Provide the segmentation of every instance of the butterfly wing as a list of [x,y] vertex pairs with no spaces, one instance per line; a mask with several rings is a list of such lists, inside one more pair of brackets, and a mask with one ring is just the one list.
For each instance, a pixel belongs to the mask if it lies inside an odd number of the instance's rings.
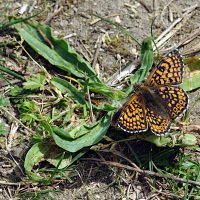
[[144,110],[143,103],[141,96],[136,93],[137,94],[132,95],[132,96],[128,102],[126,103],[121,112],[119,116],[117,121],[117,125],[123,130],[126,132],[135,133],[146,131],[148,127],[147,124]]
[[179,85],[182,81],[183,69],[184,65],[180,54],[178,50],[174,50],[161,60],[159,64],[152,69],[150,74],[144,84],[139,88],[138,92],[131,97],[130,101],[128,101],[122,109],[118,119],[118,126],[122,129],[127,132],[134,133],[139,132],[146,131],[149,125],[152,132],[156,135],[160,136],[164,135],[169,131],[172,120],[177,117],[187,109],[188,101],[188,97],[185,91],[176,85]]
[[183,62],[182,57],[178,50],[174,50],[171,52],[165,57],[161,60],[159,64],[152,68],[152,69],[149,76],[147,78],[145,85],[151,87],[149,86],[164,85],[177,85],[181,83],[182,81],[183,70],[184,66]]
[[177,86],[160,86],[162,87],[158,87],[153,90],[154,94],[156,95],[159,100],[163,105],[170,118],[174,120],[175,119],[182,113],[187,109],[188,103],[188,97],[185,91],[181,88]]
[[166,134],[169,131],[171,123],[171,119],[165,115],[161,115],[156,112],[156,111],[151,108],[153,107],[146,107],[146,118],[148,122],[150,128],[153,133],[158,136],[162,136]]

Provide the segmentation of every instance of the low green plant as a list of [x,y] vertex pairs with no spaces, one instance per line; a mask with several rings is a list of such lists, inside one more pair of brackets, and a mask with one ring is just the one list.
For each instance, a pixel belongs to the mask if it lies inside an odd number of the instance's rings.
[[[94,70],[65,40],[55,37],[52,33],[50,27],[32,20],[28,21],[21,21],[21,23],[13,23],[11,18],[11,22],[23,40],[34,50],[41,56],[48,61],[51,66],[57,68],[62,72],[56,76],[51,75],[41,67],[41,73],[33,75],[24,81],[22,87],[16,87],[9,93],[14,97],[22,97],[19,100],[15,99],[20,115],[22,122],[34,129],[35,133],[32,140],[33,145],[26,155],[24,167],[29,177],[33,180],[49,184],[55,176],[59,178],[59,172],[68,168],[78,159],[86,153],[91,146],[96,144],[103,139],[109,128],[114,114],[118,108],[117,103],[128,96],[133,90],[133,85],[141,83],[144,80],[153,64],[153,57],[152,38],[149,37],[144,40],[141,46],[141,66],[130,78],[131,86],[126,90],[122,91],[108,86],[99,79]],[[141,138],[162,147],[170,146],[175,143],[170,136],[161,138],[156,136],[147,135]],[[54,168],[53,172],[44,175],[42,170],[33,168],[43,161],[48,161]],[[103,99],[99,104],[91,99],[90,93],[102,95]],[[182,145],[182,141],[178,135],[176,139],[175,145]],[[188,83],[183,83],[181,87],[188,88]],[[196,81],[196,77],[192,81]],[[191,88],[196,88],[196,85]],[[21,79],[21,76],[17,78]]]

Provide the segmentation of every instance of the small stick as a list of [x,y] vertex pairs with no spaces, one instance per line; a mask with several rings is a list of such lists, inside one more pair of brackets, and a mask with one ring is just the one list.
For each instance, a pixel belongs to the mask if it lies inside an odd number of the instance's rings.
[[24,51],[36,65],[44,72],[48,79],[47,78],[47,82],[49,78],[50,81],[51,77],[51,76],[46,69],[33,59],[33,58],[24,47],[21,43],[21,42],[18,43],[20,46]]
[[184,50],[184,54],[182,55],[186,56],[190,56],[188,55],[193,56],[196,54],[200,52],[200,44],[198,43],[194,46],[193,46],[189,49],[188,50]]
[[[133,167],[139,170],[141,169],[133,162],[120,152],[115,150],[99,150],[100,152],[113,153],[113,154],[118,156],[124,159],[130,163]],[[106,160],[105,161],[106,163]]]
[[115,167],[126,169],[128,170],[137,172],[141,174],[145,174],[153,177],[166,178],[177,181],[178,182],[182,183],[186,183],[196,186],[200,186],[200,182],[189,180],[181,178],[178,178],[174,176],[166,175],[165,176],[148,170],[144,170],[136,168],[130,166],[115,162],[109,161],[102,161],[101,159],[95,158],[91,158],[86,160],[92,160],[97,161],[103,164],[107,165],[111,165]]
[[109,86],[114,86],[118,83],[128,75],[132,73],[132,71],[134,71],[137,67],[138,60],[135,61],[126,66],[121,72],[119,71],[118,71],[111,76],[110,81],[106,84]]
[[[170,38],[181,28],[182,24],[181,27],[179,24],[179,29],[177,27],[175,30],[175,26],[178,26],[177,23],[178,25],[183,19],[184,18],[180,18],[176,19],[165,31],[163,31],[155,41],[156,45],[158,48]],[[152,48],[155,49],[155,48],[156,47]]]
[[87,94],[89,103],[90,111],[90,118],[93,123],[95,120],[95,119],[93,111],[92,106],[90,95],[89,89],[87,86]]
[[25,175],[22,169],[17,161],[16,161],[11,152],[8,148],[7,150],[8,152],[13,161],[19,169],[21,172],[24,177]]
[[135,0],[142,5],[147,11],[147,12],[152,13],[153,11],[150,6],[147,6],[145,2],[144,4],[145,1],[141,0]]
[[180,48],[188,44],[193,41],[196,37],[200,35],[200,26],[196,31],[192,33],[188,36],[182,40],[182,41],[178,46],[178,48]]
[[174,21],[173,13],[171,8],[169,6],[169,21],[172,22]]
[[16,183],[4,181],[0,181],[0,185],[7,185],[14,186],[25,185],[28,183],[22,182]]
[[31,15],[34,8],[37,4],[37,1],[35,0],[34,1],[28,11],[29,15],[30,13]]
[[[164,192],[159,190],[150,184],[149,185],[150,187],[158,193],[159,193],[168,197],[175,197],[177,199],[181,197],[181,198],[185,195],[180,196],[180,193],[179,196],[175,194]],[[147,180],[150,182],[148,179]]]
[[53,17],[60,13],[62,11],[63,7],[61,6],[60,8],[56,8],[53,13],[49,15],[45,21],[45,24],[49,24]]
[[41,35],[46,43],[50,45],[49,46],[52,48],[50,49],[54,49],[54,47],[50,40],[45,36],[45,32],[44,34],[41,29],[38,27],[37,30]]
[[101,46],[103,37],[102,33],[98,38],[96,42],[96,48],[93,60],[92,65],[93,68],[95,68],[97,61],[97,60]]
[[[79,39],[78,42],[79,40],[80,44],[78,43],[79,48],[80,46],[81,52],[82,54],[87,61],[91,63],[92,54],[85,45],[82,40]],[[88,55],[87,55],[82,51],[82,47],[79,45],[81,44],[86,51]]]
[[[159,37],[155,40],[156,46],[159,47],[170,38],[184,25],[182,24],[185,24],[189,19],[192,15],[192,11],[194,11],[198,6],[198,4],[193,5],[195,6],[189,7],[191,8],[187,10],[183,15],[183,17],[181,17],[175,20],[166,30],[161,33]],[[154,48],[155,50],[155,47]]]
[[163,22],[164,20],[163,21],[163,16],[165,11],[168,7],[173,1],[174,0],[170,0],[167,4],[168,5],[165,5],[161,13],[160,17],[160,21]]
[[30,129],[26,126],[19,120],[7,110],[3,107],[1,107],[1,109],[14,119],[16,121],[23,127],[28,131],[32,133],[33,134],[35,134],[35,132]]

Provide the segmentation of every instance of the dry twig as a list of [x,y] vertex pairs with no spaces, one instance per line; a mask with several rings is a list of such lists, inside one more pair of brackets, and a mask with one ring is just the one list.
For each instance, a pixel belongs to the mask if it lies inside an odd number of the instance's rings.
[[165,11],[168,7],[173,1],[174,0],[170,0],[167,4],[168,5],[165,5],[161,13],[160,17],[160,21],[163,22],[164,20],[163,19],[164,13]]
[[[155,41],[157,48],[161,47],[166,41],[174,35],[175,35],[176,32],[190,19],[193,14],[192,12],[198,7],[198,4],[196,4],[188,10],[182,15],[184,16],[177,19],[164,31],[160,34],[160,35]],[[154,46],[154,50],[156,49]]]
[[178,178],[174,176],[166,175],[165,176],[148,170],[143,170],[139,168],[132,167],[128,165],[121,164],[116,162],[108,161],[103,161],[100,159],[95,158],[91,158],[86,160],[92,160],[97,161],[103,164],[108,165],[112,165],[110,166],[126,169],[132,171],[138,172],[138,173],[154,177],[165,178],[166,180],[166,178],[177,181],[178,182],[182,183],[186,183],[196,186],[200,186],[200,182],[189,180],[181,178]]
[[97,63],[97,60],[101,46],[102,42],[103,36],[101,33],[96,42],[96,48],[93,60],[92,65],[92,66],[94,69]]
[[146,12],[152,13],[153,12],[151,7],[146,4],[145,1],[141,0],[135,0],[138,2],[148,11]]
[[35,132],[30,129],[26,126],[12,114],[7,110],[3,107],[0,108],[5,112],[11,117],[24,128],[30,132],[30,133],[34,134]]
[[49,14],[46,20],[45,19],[45,24],[49,24],[52,19],[58,14],[62,11],[63,7],[62,6],[58,8],[57,9],[57,5],[56,8],[53,13]]
[[25,185],[28,183],[22,182],[15,183],[11,182],[5,181],[0,181],[0,185],[5,185],[16,186]]
[[200,27],[195,31],[190,34],[190,35],[185,38],[179,43],[178,48],[181,48],[188,44],[198,37],[200,34]]
[[138,63],[138,60],[135,60],[135,61],[126,66],[122,71],[118,71],[112,75],[108,83],[106,84],[109,86],[114,86],[122,80],[127,76],[133,72],[137,67]]
[[[182,15],[184,16],[177,19],[164,31],[160,34],[160,35],[155,41],[157,48],[161,47],[164,43],[174,35],[175,35],[180,28],[190,19],[193,13],[192,13],[198,6],[198,4],[196,4],[186,10],[186,12]],[[119,71],[112,75],[111,79],[110,80],[107,84],[110,86],[114,86],[118,83],[128,75],[130,74],[136,69],[138,60],[137,60],[127,66],[121,71]],[[199,46],[195,47],[195,49],[198,49],[198,47],[200,48],[200,45],[198,44]],[[156,48],[154,45],[153,49],[155,50]]]

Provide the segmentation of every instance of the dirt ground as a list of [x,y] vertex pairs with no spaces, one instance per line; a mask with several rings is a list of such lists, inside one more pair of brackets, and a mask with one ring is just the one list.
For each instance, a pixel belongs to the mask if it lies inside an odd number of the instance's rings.
[[[152,29],[155,38],[157,37],[178,18],[182,17],[187,10],[196,4],[200,4],[199,0],[166,1],[162,0],[137,0],[112,0],[108,1],[98,0],[61,0],[57,1],[29,0],[8,1],[1,0],[0,5],[1,13],[18,16],[26,15],[28,16],[38,12],[43,11],[36,19],[42,22],[45,22],[51,26],[54,33],[59,37],[65,38],[88,62],[94,65],[102,80],[108,82],[110,77],[117,71],[124,67],[137,58],[140,53],[140,48],[135,42],[128,39],[120,31],[109,24],[93,16],[92,13],[96,14],[119,23],[131,33],[140,43],[146,37],[151,35],[151,28],[152,22],[156,16]],[[83,159],[79,161],[74,171],[74,177],[52,186],[44,188],[50,190],[57,189],[63,192],[57,192],[51,191],[47,199],[87,199],[129,199],[133,200],[140,199],[166,199],[156,195],[152,192],[152,188],[146,183],[147,179],[135,177],[127,182],[125,181],[120,184],[116,181],[116,176],[119,172],[103,165],[100,165]],[[200,7],[196,7],[189,18],[177,32],[160,47],[160,50],[164,52],[180,43],[185,38],[200,27],[199,17],[200,15]],[[190,100],[189,109],[195,103],[195,107],[191,110],[189,122],[196,125],[200,124],[200,101],[195,101],[199,96],[200,89],[189,93]],[[13,185],[0,185],[0,199],[11,199],[13,196]],[[98,58],[93,62],[98,44],[98,40],[106,35],[110,37],[112,41],[117,40],[108,46],[103,42],[98,53]],[[18,175],[10,177],[13,172],[4,170],[0,175],[3,180],[14,183],[18,181]],[[195,44],[200,43],[200,35],[193,41],[179,50],[183,55],[187,55]],[[26,69],[12,64],[12,68],[17,71],[22,71],[26,74],[32,74],[34,69],[28,66]],[[0,158],[5,159],[7,154],[5,150],[5,144],[0,145]],[[19,148],[14,148],[16,154],[21,153],[23,148],[27,149],[29,147],[23,146]],[[33,192],[40,187],[32,185],[31,191]],[[87,154],[84,158],[96,156]],[[146,147],[151,149],[150,145],[145,143]],[[1,159],[0,163],[6,161]],[[124,174],[129,173],[123,170]],[[21,192],[26,191],[24,188]],[[26,8],[23,12],[22,8]],[[187,77],[187,69],[186,71],[186,79]],[[200,53],[195,54],[200,56]],[[16,173],[21,174],[21,172]]]

